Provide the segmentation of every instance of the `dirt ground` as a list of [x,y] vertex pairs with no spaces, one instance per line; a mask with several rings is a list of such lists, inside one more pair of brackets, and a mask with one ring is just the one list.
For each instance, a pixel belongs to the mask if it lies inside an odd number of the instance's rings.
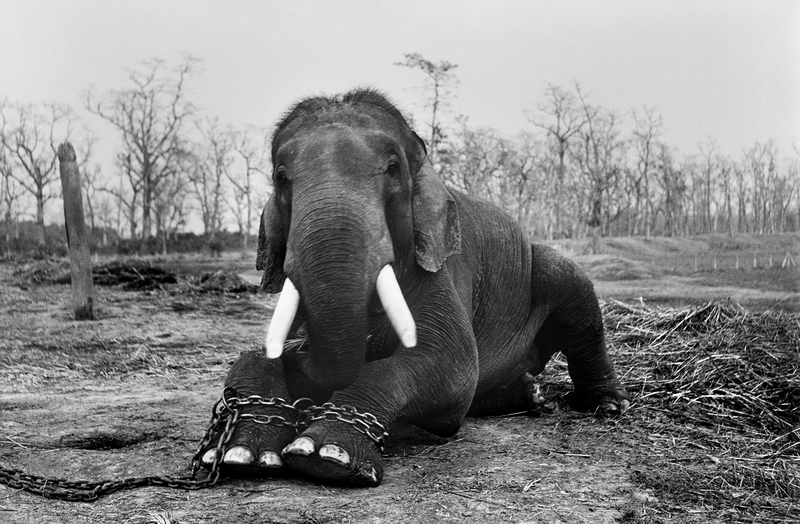
[[[635,394],[631,411],[616,420],[571,411],[562,396],[570,389],[563,364],[555,361],[542,379],[548,402],[540,412],[508,417],[468,419],[458,435],[444,440],[410,428],[391,428],[383,485],[374,489],[347,489],[322,486],[297,477],[221,481],[216,487],[195,492],[150,487],[117,492],[92,503],[74,503],[51,500],[0,486],[0,522],[21,523],[102,522],[158,523],[265,522],[269,523],[538,522],[558,523],[653,522],[711,522],[736,520],[740,510],[723,507],[711,497],[679,498],[640,479],[657,477],[670,447],[670,436],[647,434],[641,421],[654,414]],[[229,365],[241,351],[257,345],[263,336],[274,300],[265,294],[204,293],[172,290],[126,291],[113,287],[96,287],[96,322],[71,321],[69,285],[15,286],[11,266],[0,264],[0,466],[21,469],[27,473],[73,480],[94,480],[157,475],[188,475],[190,459],[205,428]],[[716,467],[703,450],[685,460]],[[742,496],[753,497],[752,492],[742,488]]]

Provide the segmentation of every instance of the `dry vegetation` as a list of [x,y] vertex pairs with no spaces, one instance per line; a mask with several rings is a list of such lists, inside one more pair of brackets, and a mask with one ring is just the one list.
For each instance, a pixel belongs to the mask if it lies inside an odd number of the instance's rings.
[[710,516],[722,517],[729,513],[764,522],[800,517],[800,404],[800,315],[769,312],[754,314],[732,304],[710,303],[701,307],[657,310],[611,302],[604,307],[607,330],[623,380],[637,401],[631,416],[637,417],[637,431],[644,430],[645,442],[656,452],[644,459],[647,467],[633,470],[632,480],[655,491],[664,502],[650,509],[650,516],[666,518],[677,509],[706,508]]
[[[607,299],[603,304],[610,350],[634,402],[629,412],[616,420],[570,411],[567,398],[571,387],[563,360],[554,360],[540,379],[548,402],[538,411],[507,417],[469,419],[455,438],[441,439],[407,428],[392,428],[386,459],[386,478],[381,488],[356,490],[325,487],[294,477],[266,480],[224,480],[217,487],[193,493],[152,487],[114,493],[92,504],[61,503],[0,486],[0,521],[17,523],[86,522],[235,522],[314,523],[367,522],[797,522],[800,513],[800,315],[773,308],[757,313],[723,300],[688,306],[655,308]],[[171,263],[167,269],[178,274],[178,282],[125,292],[122,285],[98,288],[98,322],[80,323],[69,320],[69,286],[51,283],[63,273],[45,264],[17,270],[0,265],[0,457],[0,464],[43,476],[93,480],[154,475],[185,475],[230,361],[261,338],[272,299],[247,292],[224,292],[240,280],[235,274],[214,271],[237,263],[184,260]]]

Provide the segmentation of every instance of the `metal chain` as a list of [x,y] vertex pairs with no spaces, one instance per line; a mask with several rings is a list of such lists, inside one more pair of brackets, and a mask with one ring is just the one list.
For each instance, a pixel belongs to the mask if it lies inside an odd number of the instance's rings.
[[[199,447],[192,460],[192,473],[190,477],[151,476],[147,477],[134,477],[121,480],[85,481],[70,481],[65,479],[44,477],[25,473],[20,470],[7,468],[0,466],[0,484],[44,497],[73,502],[94,502],[102,496],[126,489],[148,486],[158,486],[189,490],[197,490],[215,485],[220,477],[220,465],[225,449],[231,438],[238,419],[238,411],[226,414],[220,409],[220,402],[217,402],[212,409],[212,419]],[[200,455],[216,433],[220,435],[215,450],[215,455],[206,478],[198,480],[194,479],[200,464]]]
[[385,448],[385,440],[388,436],[386,429],[377,419],[374,415],[370,413],[357,411],[355,407],[347,405],[337,406],[331,403],[326,403],[321,406],[312,406],[306,409],[301,420],[297,424],[303,428],[317,421],[337,421],[344,422],[353,426],[353,428],[366,436],[375,443],[379,451],[383,452]]
[[[240,398],[232,388],[225,388],[222,397],[213,405],[211,420],[192,460],[191,475],[187,477],[156,476],[127,478],[122,480],[77,481],[27,474],[20,470],[7,468],[0,465],[0,484],[44,497],[75,502],[93,502],[102,496],[126,489],[148,486],[158,486],[188,490],[197,490],[213,486],[220,480],[220,468],[224,455],[237,423],[244,421],[303,430],[315,421],[339,421],[347,423],[374,442],[380,451],[384,451],[384,441],[388,434],[383,426],[373,414],[359,412],[352,406],[337,406],[329,402],[316,407],[310,399],[302,398],[290,403],[280,398],[264,398],[256,395]],[[203,457],[213,438],[217,438],[214,456],[205,479],[195,480]],[[279,408],[288,415],[242,414],[241,407],[255,405]]]

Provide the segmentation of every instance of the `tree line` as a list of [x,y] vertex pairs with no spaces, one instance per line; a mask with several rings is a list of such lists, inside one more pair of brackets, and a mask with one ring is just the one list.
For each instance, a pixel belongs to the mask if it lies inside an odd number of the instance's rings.
[[[783,158],[772,141],[758,142],[734,157],[722,153],[713,139],[699,145],[696,152],[682,154],[665,142],[663,120],[653,108],[646,107],[623,114],[595,103],[578,82],[570,86],[548,85],[535,108],[525,112],[531,128],[514,136],[506,136],[494,129],[474,126],[465,115],[452,116],[452,102],[457,85],[456,64],[444,61],[435,63],[414,52],[396,64],[424,73],[423,112],[417,126],[426,140],[434,166],[449,186],[491,201],[514,216],[536,238],[550,239],[613,236],[671,236],[710,233],[777,233],[800,230],[800,153]],[[21,222],[32,220],[36,227],[35,244],[43,249],[46,243],[45,206],[59,195],[56,150],[60,142],[75,141],[81,173],[88,227],[112,236],[150,245],[165,253],[178,235],[185,231],[190,213],[200,217],[205,243],[213,249],[221,232],[230,224],[238,230],[242,250],[247,250],[259,213],[269,193],[269,134],[266,129],[233,127],[203,113],[191,100],[187,86],[198,73],[199,60],[188,56],[174,68],[157,58],[143,63],[130,73],[124,87],[97,94],[90,89],[84,96],[84,109],[110,126],[120,141],[112,173],[105,173],[94,157],[98,136],[83,126],[73,109],[57,104],[26,105],[0,101],[0,219],[6,251],[19,239]]]
[[653,108],[645,107],[624,114],[593,102],[578,81],[570,86],[548,85],[535,109],[524,112],[532,128],[510,138],[490,128],[472,126],[467,116],[457,116],[446,126],[442,113],[458,80],[452,71],[458,66],[448,62],[435,63],[411,53],[401,65],[425,73],[425,107],[433,117],[422,124],[437,169],[451,187],[489,200],[516,217],[535,238],[549,239],[612,236],[672,236],[714,233],[747,233],[768,234],[800,231],[800,153],[796,149],[789,157],[782,157],[773,141],[758,142],[735,156],[724,154],[712,138],[698,145],[697,151],[683,155],[664,140],[665,129],[662,117]]
[[53,104],[44,106],[14,104],[4,101],[0,104],[0,214],[7,249],[20,234],[20,223],[27,219],[36,222],[36,247],[45,249],[45,204],[59,195],[60,187],[55,154],[60,142],[75,140],[84,197],[84,209],[89,229],[103,231],[102,243],[106,243],[108,234],[116,239],[126,237],[135,243],[166,253],[170,245],[185,229],[192,212],[200,217],[206,244],[214,251],[220,242],[218,237],[227,223],[232,221],[238,229],[242,250],[248,249],[259,211],[266,201],[269,164],[268,134],[265,129],[225,125],[218,118],[205,115],[189,98],[187,84],[198,72],[199,60],[187,56],[177,67],[170,68],[163,60],[153,59],[143,63],[129,74],[126,86],[98,94],[89,89],[84,98],[84,109],[112,127],[120,141],[115,158],[113,173],[104,173],[100,165],[93,161],[97,137],[90,129],[76,130],[78,119],[71,109]]

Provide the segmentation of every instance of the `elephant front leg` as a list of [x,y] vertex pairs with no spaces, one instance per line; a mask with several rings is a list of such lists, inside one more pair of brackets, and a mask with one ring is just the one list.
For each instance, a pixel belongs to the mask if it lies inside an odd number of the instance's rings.
[[[225,472],[234,476],[247,475],[271,475],[284,472],[286,468],[280,452],[296,435],[296,430],[291,424],[294,413],[277,405],[267,405],[256,403],[244,405],[240,408],[241,420],[237,423],[222,460],[222,467]],[[283,363],[279,359],[272,360],[266,358],[262,351],[250,351],[242,354],[232,366],[225,380],[225,395],[244,399],[254,394],[266,400],[277,398],[289,401],[289,395],[284,378]],[[210,467],[215,457],[217,442],[213,441],[202,455],[201,462],[206,467]],[[287,420],[291,425],[282,424],[282,420]]]
[[378,486],[383,478],[383,462],[381,456],[382,432],[400,418],[432,432],[445,436],[453,435],[461,425],[473,398],[478,377],[477,347],[465,315],[451,326],[443,327],[440,318],[432,323],[417,313],[419,343],[416,348],[398,350],[392,357],[368,363],[362,367],[358,380],[351,386],[331,396],[329,408],[321,407],[308,427],[283,450],[283,457],[291,469],[324,482],[360,486]]

